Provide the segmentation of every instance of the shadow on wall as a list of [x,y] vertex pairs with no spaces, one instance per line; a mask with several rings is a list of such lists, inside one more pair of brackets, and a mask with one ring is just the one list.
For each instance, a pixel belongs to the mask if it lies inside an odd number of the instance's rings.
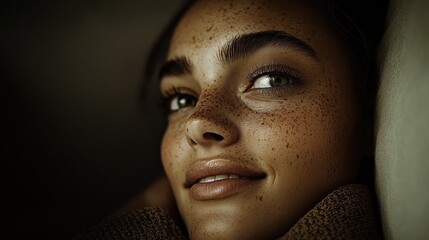
[[6,120],[2,134],[4,141],[3,155],[6,166],[3,182],[7,185],[5,197],[7,202],[9,229],[17,238],[30,236],[45,239],[69,239],[79,231],[93,224],[113,211],[143,188],[146,183],[161,169],[157,151],[161,128],[158,117],[143,110],[141,99],[142,71],[146,56],[151,45],[181,1],[159,1],[129,1],[120,3],[116,1],[90,2],[63,2],[45,3],[26,1],[2,6],[1,15],[3,27],[2,46],[2,93],[5,112],[2,118]]

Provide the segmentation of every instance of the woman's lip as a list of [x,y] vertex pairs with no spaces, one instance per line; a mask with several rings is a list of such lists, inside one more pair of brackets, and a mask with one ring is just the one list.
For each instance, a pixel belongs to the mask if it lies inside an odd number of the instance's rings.
[[[224,198],[225,197],[235,193],[242,187],[267,176],[264,172],[256,170],[253,166],[241,164],[237,162],[225,159],[213,159],[211,160],[205,160],[197,161],[188,168],[186,172],[186,177],[185,188],[189,188],[191,197],[197,200],[204,200]],[[199,183],[200,180],[211,176],[219,176],[221,175],[233,175],[232,178],[203,183]],[[236,179],[235,175],[240,176]]]
[[208,183],[197,183],[193,185],[189,190],[189,194],[191,198],[201,201],[210,200],[222,199],[233,195],[242,191],[245,187],[250,186],[257,183],[261,178],[256,179],[244,178],[237,179],[231,179],[216,181]]

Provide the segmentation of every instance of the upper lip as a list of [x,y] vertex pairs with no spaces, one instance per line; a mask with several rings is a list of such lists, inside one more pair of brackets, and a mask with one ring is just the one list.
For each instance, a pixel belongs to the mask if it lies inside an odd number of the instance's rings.
[[190,165],[186,172],[186,178],[185,187],[189,188],[203,178],[210,176],[214,176],[223,174],[238,175],[241,177],[251,178],[258,179],[266,177],[265,173],[256,169],[252,166],[243,164],[229,160],[225,159],[212,159],[210,160],[203,160],[197,161]]

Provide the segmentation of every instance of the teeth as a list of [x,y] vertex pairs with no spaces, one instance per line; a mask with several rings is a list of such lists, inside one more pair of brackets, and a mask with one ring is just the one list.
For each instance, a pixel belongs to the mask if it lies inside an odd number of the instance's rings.
[[199,183],[207,183],[215,181],[215,176],[210,176],[205,178],[204,178],[199,181]]
[[229,175],[229,178],[232,179],[238,179],[239,177],[239,175]]
[[208,183],[221,180],[230,179],[238,179],[239,177],[239,175],[231,174],[232,175],[227,174],[223,174],[221,175],[211,176],[203,178],[198,182],[201,183]]
[[229,175],[225,174],[221,175],[216,175],[215,178],[216,181],[220,180],[229,179]]

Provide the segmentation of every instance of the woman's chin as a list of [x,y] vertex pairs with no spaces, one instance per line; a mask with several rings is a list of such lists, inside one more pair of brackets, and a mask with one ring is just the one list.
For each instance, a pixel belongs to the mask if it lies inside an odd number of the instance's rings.
[[[254,197],[246,196],[241,196],[244,198],[226,199],[221,201],[203,202],[199,202],[196,204],[189,204],[187,215],[185,219],[188,232],[192,240],[199,239],[271,239],[267,236],[278,237],[285,233],[291,225],[287,223],[287,219],[284,219],[285,216],[273,216],[273,212],[268,203],[263,203]],[[285,221],[272,221],[278,218],[283,218]]]

